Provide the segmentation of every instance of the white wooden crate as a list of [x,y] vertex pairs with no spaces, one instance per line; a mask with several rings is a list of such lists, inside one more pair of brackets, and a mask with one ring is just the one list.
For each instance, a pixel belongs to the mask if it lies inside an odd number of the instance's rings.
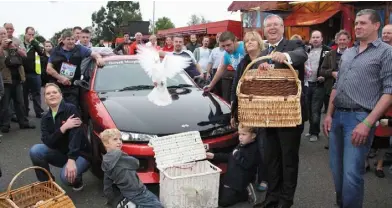
[[213,208],[218,207],[219,183],[221,169],[206,161],[206,153],[199,131],[188,132],[151,139],[149,143],[154,149],[157,167],[160,171],[160,200],[166,208]]

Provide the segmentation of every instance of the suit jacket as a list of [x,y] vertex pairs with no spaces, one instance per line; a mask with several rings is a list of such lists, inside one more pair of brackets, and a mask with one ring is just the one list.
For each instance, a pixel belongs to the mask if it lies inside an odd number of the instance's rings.
[[[289,40],[283,39],[277,47],[275,51],[280,52],[288,53],[291,59],[293,68],[299,71],[299,78],[301,81],[302,88],[303,90],[304,84],[305,63],[308,57],[305,50],[305,46],[302,41],[296,40]],[[238,102],[236,94],[236,90],[238,82],[242,75],[247,65],[251,62],[249,57],[247,54],[239,64],[237,68],[236,75],[233,82],[232,91],[232,116],[238,121],[237,113],[238,109]],[[302,91],[301,98],[301,102],[302,120],[304,123],[307,119],[307,112],[305,104],[305,95]],[[288,68],[288,66],[283,63],[272,63],[275,64],[275,68]],[[268,48],[261,52],[261,56],[268,56]],[[269,60],[264,61],[258,62],[251,68],[257,68],[259,64]]]
[[[293,68],[297,70],[298,72],[298,77],[301,82],[302,89],[305,87],[304,86],[305,62],[307,61],[308,57],[307,52],[306,54],[305,46],[302,41],[298,40],[289,40],[283,39],[276,48],[275,51],[277,52],[288,53],[291,59],[292,64]],[[305,95],[303,91],[304,90],[302,90],[301,97],[301,102],[302,122],[306,122],[308,118],[307,111],[305,103]],[[275,66],[275,68],[288,68],[287,64],[282,63],[278,63],[272,62]],[[268,55],[268,48],[263,51],[262,51],[261,55],[264,56]]]

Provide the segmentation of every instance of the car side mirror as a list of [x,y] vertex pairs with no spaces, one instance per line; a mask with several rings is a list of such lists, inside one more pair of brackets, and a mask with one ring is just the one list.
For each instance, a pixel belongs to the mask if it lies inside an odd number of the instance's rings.
[[90,90],[90,86],[89,83],[84,80],[75,80],[74,83],[74,85],[81,87],[87,90]]

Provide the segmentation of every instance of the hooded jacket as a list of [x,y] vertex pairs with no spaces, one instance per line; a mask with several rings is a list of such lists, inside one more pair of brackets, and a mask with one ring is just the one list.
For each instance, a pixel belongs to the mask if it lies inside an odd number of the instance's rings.
[[136,172],[139,167],[139,161],[135,158],[128,155],[124,153],[120,150],[114,150],[109,152],[104,155],[101,167],[104,172],[104,193],[108,200],[108,204],[116,205],[120,201],[125,197],[125,198],[133,202],[133,198],[144,193],[146,189],[145,185],[141,182]]

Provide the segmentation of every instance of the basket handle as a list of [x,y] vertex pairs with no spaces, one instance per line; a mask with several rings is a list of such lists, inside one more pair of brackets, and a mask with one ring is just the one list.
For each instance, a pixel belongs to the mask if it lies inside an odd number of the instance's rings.
[[44,168],[37,166],[31,166],[33,167],[29,167],[22,170],[14,176],[9,185],[7,191],[7,198],[11,197],[10,196],[10,194],[12,186],[18,177],[23,173],[29,170],[36,169],[42,170],[43,171],[47,174],[49,178],[49,182],[53,182],[53,180],[50,173]]
[[[273,57],[269,56],[262,56],[257,58],[248,64],[243,73],[240,79],[239,78],[239,83],[240,81],[242,82],[245,77],[246,72],[250,69],[252,65],[259,61],[264,60],[270,59]],[[297,82],[299,81],[298,76],[295,70],[292,66],[292,65],[287,62],[288,61],[283,61],[284,64],[288,66],[291,71],[292,71],[295,76],[294,76]],[[239,94],[239,86],[238,84],[236,91],[237,94]]]

